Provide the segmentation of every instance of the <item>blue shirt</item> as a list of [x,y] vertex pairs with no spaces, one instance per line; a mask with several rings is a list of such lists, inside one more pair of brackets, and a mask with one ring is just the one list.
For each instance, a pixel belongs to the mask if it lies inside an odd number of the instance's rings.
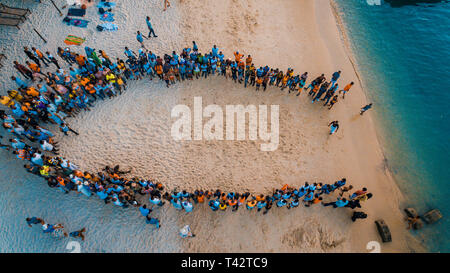
[[340,73],[336,72],[334,74],[333,72],[332,78],[333,80],[337,80],[340,76]]
[[33,224],[37,224],[41,222],[35,217],[30,218],[28,221],[27,219],[27,224],[31,224],[29,225]]
[[127,55],[129,57],[134,57],[134,55],[132,51],[128,49],[129,50],[125,50],[124,52],[126,56]]
[[151,20],[146,19],[146,22],[149,29],[152,29],[152,25],[150,21]]
[[345,201],[341,200],[337,200],[335,203],[336,206],[339,207],[343,207],[348,204],[348,200]]
[[143,36],[141,34],[137,34],[136,39],[137,37],[137,39],[141,44],[143,41]]
[[106,194],[105,191],[98,191],[97,194],[100,198],[101,199],[103,200],[107,198],[108,196],[107,192]]
[[24,88],[28,87],[26,83],[22,80],[20,78],[16,77],[15,80],[16,84],[20,87],[26,87]]
[[213,56],[218,56],[218,48],[216,47],[215,49],[213,46],[212,50]]
[[150,210],[147,208],[140,207],[139,209],[142,215],[145,217],[150,213]]

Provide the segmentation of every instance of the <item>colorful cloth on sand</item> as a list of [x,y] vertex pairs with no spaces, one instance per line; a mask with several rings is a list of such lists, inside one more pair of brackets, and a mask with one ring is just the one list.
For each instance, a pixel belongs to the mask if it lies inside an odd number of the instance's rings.
[[101,2],[96,6],[99,8],[111,8],[115,7],[116,3],[112,2]]
[[71,18],[69,17],[65,17],[63,20],[67,25],[71,25],[83,28],[86,28],[89,22],[88,20],[78,19]]
[[104,21],[113,22],[114,20],[114,14],[110,12],[107,12],[103,13],[101,16],[100,14],[100,19]]
[[67,16],[78,16],[83,17],[86,13],[86,9],[76,8],[70,8],[69,7]]
[[64,41],[65,44],[70,45],[81,45],[86,39],[79,37],[71,35],[68,35]]
[[97,26],[97,30],[101,31],[105,30],[110,31],[114,31],[118,30],[118,26],[115,24],[108,22],[109,23],[104,23]]

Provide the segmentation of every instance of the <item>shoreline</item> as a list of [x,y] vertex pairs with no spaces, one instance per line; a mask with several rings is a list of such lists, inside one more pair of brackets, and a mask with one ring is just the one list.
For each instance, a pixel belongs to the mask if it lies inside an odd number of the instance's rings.
[[[351,47],[351,42],[349,36],[348,38],[347,29],[345,23],[339,14],[339,5],[333,0],[328,0],[332,12],[335,19],[335,22],[338,29],[343,46],[349,61],[351,63],[360,85],[362,93],[363,93],[367,102],[367,92],[364,87],[360,74],[358,70],[358,64],[354,56],[355,54]],[[391,184],[395,185],[395,189],[397,192],[398,197],[395,201],[397,204],[397,210],[402,214],[404,213],[401,207],[402,203],[405,203],[405,196],[401,193],[398,185],[394,175],[390,169],[388,164],[387,159],[383,150],[383,146],[378,135],[378,131],[383,129],[378,126],[375,132],[375,137],[377,141],[379,149],[386,163],[384,167],[386,174]],[[409,240],[412,245],[406,248],[412,252],[426,252],[427,248],[424,244],[420,243],[409,231],[405,231],[405,237]],[[369,116],[370,114],[371,122],[375,128],[375,125],[372,120],[374,119],[374,115],[368,112]]]

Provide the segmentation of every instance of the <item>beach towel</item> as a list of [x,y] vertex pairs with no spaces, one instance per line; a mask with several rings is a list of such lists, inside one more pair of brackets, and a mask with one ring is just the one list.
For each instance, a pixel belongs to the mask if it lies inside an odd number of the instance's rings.
[[95,50],[91,48],[86,46],[85,49],[86,55],[89,59],[90,58],[92,54],[94,51]]
[[99,8],[111,8],[115,7],[116,3],[112,2],[101,2],[96,6]]
[[87,20],[80,19],[76,19],[68,17],[66,17],[62,20],[68,25],[71,25],[83,28],[86,28],[88,24],[89,21]]
[[118,30],[118,26],[115,24],[111,23],[107,22],[109,23],[104,23],[97,26],[97,30],[99,31],[103,31],[105,30],[110,31],[114,31]]
[[113,22],[114,20],[114,14],[110,12],[107,12],[103,13],[100,17],[100,19],[104,21]]
[[86,9],[76,8],[70,8],[69,7],[67,16],[78,16],[83,17],[86,13]]
[[76,37],[78,36],[68,35],[64,41],[67,45],[81,45],[85,40],[84,38]]

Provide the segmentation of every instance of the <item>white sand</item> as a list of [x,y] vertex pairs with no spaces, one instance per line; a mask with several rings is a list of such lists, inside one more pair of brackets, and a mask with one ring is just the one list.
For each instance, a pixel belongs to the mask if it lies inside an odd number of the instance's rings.
[[[203,53],[215,44],[229,57],[235,49],[246,55],[251,54],[256,65],[268,65],[285,70],[290,66],[297,73],[309,72],[308,84],[312,78],[324,73],[329,77],[334,71],[342,70],[341,87],[353,80],[356,84],[346,98],[329,111],[317,103],[312,105],[305,93],[298,97],[270,86],[265,93],[244,88],[222,78],[203,80],[180,84],[168,89],[160,82],[152,83],[147,80],[129,83],[129,89],[121,97],[97,103],[93,111],[83,113],[76,119],[69,120],[72,127],[80,132],[80,136],[58,137],[63,155],[87,171],[97,171],[106,164],[119,164],[124,168],[131,167],[134,175],[157,179],[171,189],[217,189],[269,193],[273,188],[288,184],[299,186],[305,181],[330,183],[345,176],[355,188],[368,187],[375,197],[362,205],[369,218],[354,223],[350,221],[351,210],[318,207],[308,208],[301,207],[291,210],[274,208],[265,216],[242,209],[235,213],[230,211],[213,213],[207,206],[197,206],[192,214],[180,216],[179,225],[189,223],[197,237],[185,241],[185,251],[246,252],[367,252],[366,245],[369,241],[381,241],[373,221],[382,217],[391,229],[394,242],[382,245],[382,252],[420,251],[406,231],[399,206],[402,196],[384,165],[382,154],[370,113],[361,118],[358,114],[359,108],[366,104],[366,99],[344,48],[328,0],[221,1],[193,0],[171,1],[172,7],[162,13],[162,1],[135,1],[120,2],[115,10],[119,31],[115,33],[97,33],[92,22],[88,30],[50,25],[45,20],[38,26],[47,37],[59,37],[54,41],[49,41],[46,47],[53,50],[61,44],[66,34],[88,37],[85,45],[104,50],[112,57],[123,56],[123,47],[128,45],[136,51],[135,31],[139,29],[146,34],[145,15],[152,16],[157,38],[145,42],[146,46],[160,55],[191,45],[192,40],[196,41]],[[202,96],[204,105],[215,103],[223,107],[227,104],[280,104],[280,146],[275,152],[261,152],[257,141],[205,141],[175,142],[170,135],[170,111],[177,103],[192,105],[194,96]],[[23,42],[7,44],[7,48],[17,55],[23,55],[19,46],[39,43],[36,37],[27,37]],[[337,119],[342,126],[337,134],[329,138],[327,123]],[[87,16],[99,22],[95,9],[90,9]],[[49,16],[53,23],[59,20],[58,16]],[[1,84],[10,86],[3,79]]]

